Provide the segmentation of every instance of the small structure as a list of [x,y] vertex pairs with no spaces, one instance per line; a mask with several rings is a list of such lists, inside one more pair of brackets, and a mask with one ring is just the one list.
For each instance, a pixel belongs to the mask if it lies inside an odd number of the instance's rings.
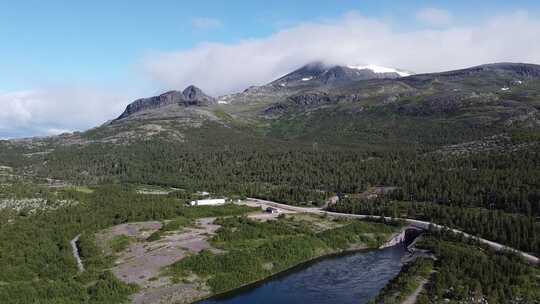
[[211,206],[222,205],[226,203],[226,200],[224,199],[203,199],[201,200],[195,200],[190,202],[190,206]]
[[274,214],[278,214],[279,213],[279,209],[272,207],[267,207],[265,211],[268,213]]

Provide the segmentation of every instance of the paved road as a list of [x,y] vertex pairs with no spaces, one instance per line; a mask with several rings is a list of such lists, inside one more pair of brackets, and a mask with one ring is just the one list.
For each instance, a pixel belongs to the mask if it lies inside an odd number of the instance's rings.
[[[540,259],[534,256],[529,254],[498,243],[481,238],[475,236],[456,229],[452,229],[448,227],[429,222],[416,220],[414,219],[401,218],[398,220],[402,220],[415,227],[425,229],[429,229],[430,227],[438,229],[448,229],[457,234],[461,234],[467,238],[472,238],[496,250],[510,250],[520,255],[529,262],[535,264],[539,263]],[[252,198],[248,198],[249,200],[282,209],[300,212],[318,214],[324,214],[343,217],[363,219],[370,218],[376,218],[378,219],[383,218],[390,221],[393,218],[388,217],[368,215],[350,214],[331,212],[326,211],[319,208],[313,208],[292,206],[270,201]]]

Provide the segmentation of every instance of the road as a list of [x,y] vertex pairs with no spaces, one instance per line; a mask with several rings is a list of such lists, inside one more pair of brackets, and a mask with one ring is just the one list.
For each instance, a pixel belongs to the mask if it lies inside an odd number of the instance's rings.
[[76,244],[79,239],[81,235],[80,234],[70,241],[70,242],[72,249],[73,254],[76,260],[78,269],[79,269],[79,272],[83,272],[84,270],[84,266],[81,259],[79,254],[79,250],[77,244]]
[[407,297],[401,304],[415,304],[417,301],[418,297],[424,288],[427,283],[428,283],[428,279],[422,279],[422,280],[419,285],[412,294]]
[[[457,234],[463,235],[465,237],[474,239],[496,250],[507,250],[512,251],[521,256],[527,261],[533,264],[539,264],[539,258],[529,254],[504,245],[478,237],[459,230],[450,228],[445,226],[430,222],[404,218],[398,218],[398,220],[402,220],[415,227],[425,229],[433,228],[438,229],[447,229]],[[333,212],[329,212],[319,208],[313,208],[292,206],[270,201],[253,198],[246,198],[252,201],[282,209],[298,212],[317,214],[321,215],[328,214],[326,215],[362,219],[371,218],[391,220],[393,218],[388,217],[368,215],[350,214]]]

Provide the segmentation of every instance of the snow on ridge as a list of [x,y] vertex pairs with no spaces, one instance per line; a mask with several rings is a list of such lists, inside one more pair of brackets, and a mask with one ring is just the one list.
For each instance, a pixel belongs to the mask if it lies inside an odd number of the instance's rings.
[[302,78],[301,80],[304,81],[308,81],[313,79],[312,75],[311,77]]
[[399,76],[404,77],[409,76],[412,74],[407,72],[406,72],[392,68],[384,67],[370,64],[368,65],[352,65],[348,66],[349,68],[354,69],[363,70],[367,69],[372,71],[376,73],[397,73]]

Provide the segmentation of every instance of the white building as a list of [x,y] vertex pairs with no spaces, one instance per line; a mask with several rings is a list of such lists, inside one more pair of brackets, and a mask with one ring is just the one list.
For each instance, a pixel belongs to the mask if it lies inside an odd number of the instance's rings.
[[193,206],[209,206],[222,205],[226,203],[226,200],[224,199],[204,199],[200,200],[195,200],[190,202],[190,205]]

